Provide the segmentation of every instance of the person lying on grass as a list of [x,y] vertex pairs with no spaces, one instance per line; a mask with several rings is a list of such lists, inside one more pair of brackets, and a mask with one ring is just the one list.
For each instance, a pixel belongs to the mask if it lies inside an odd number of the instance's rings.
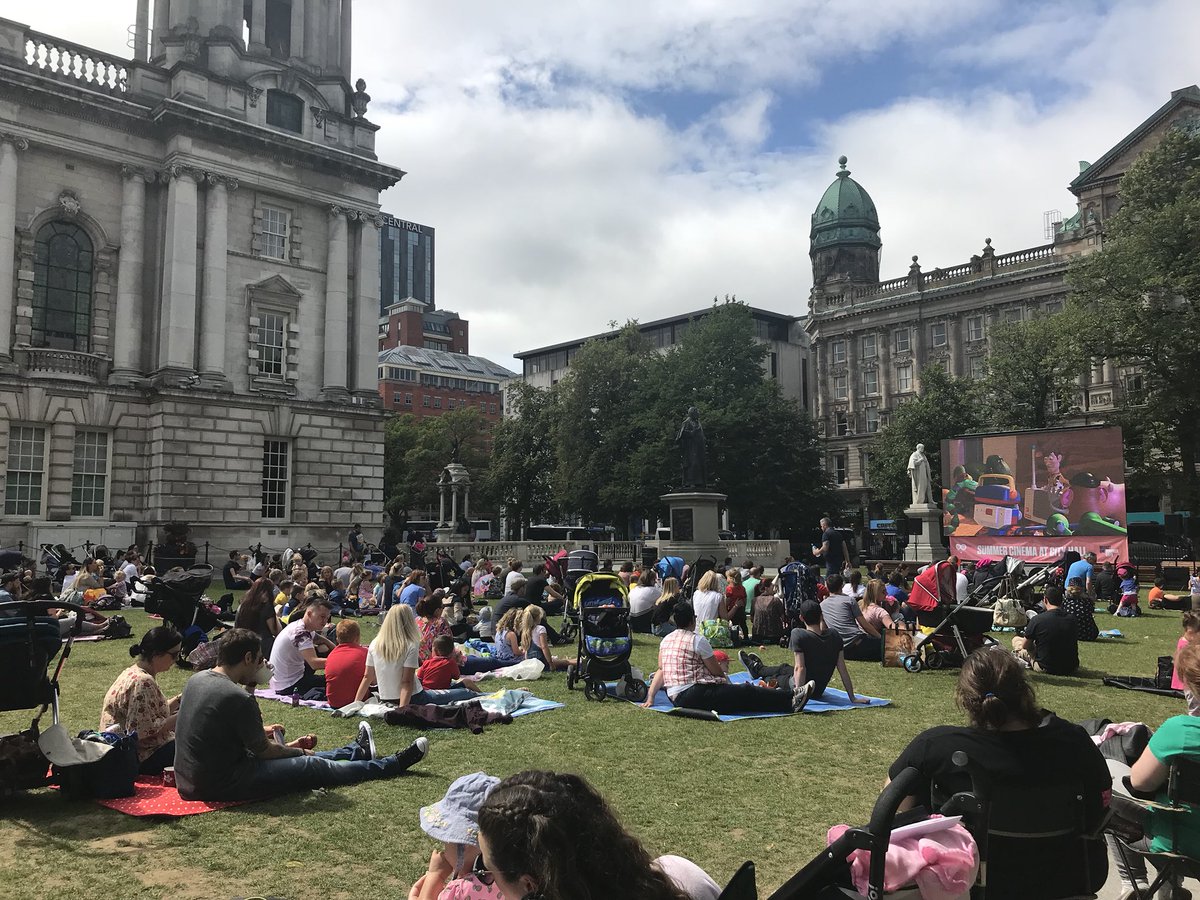
[[731,684],[714,656],[713,648],[704,637],[695,633],[696,615],[691,605],[684,600],[676,604],[674,615],[677,630],[662,640],[659,650],[658,670],[654,675],[643,707],[652,707],[658,691],[664,687],[674,706],[726,714],[762,712],[801,712],[816,686],[812,681],[796,685],[794,689],[775,689],[749,684]]
[[869,699],[856,696],[842,649],[841,636],[825,627],[821,605],[812,601],[802,604],[800,612],[804,627],[792,629],[789,640],[789,648],[793,654],[793,664],[767,667],[756,654],[740,651],[739,658],[745,668],[756,681],[763,679],[781,689],[791,690],[810,681],[814,684],[810,697],[821,698],[836,669],[851,704],[869,704]]
[[653,861],[639,841],[625,830],[603,797],[585,780],[576,775],[529,770],[506,778],[491,790],[478,812],[479,855],[472,873],[483,884],[493,886],[505,900],[598,900],[619,895],[626,900],[716,900],[720,890],[702,869],[682,857],[665,856]]
[[247,629],[233,628],[220,638],[216,668],[191,675],[183,690],[175,731],[175,766],[178,791],[184,799],[214,801],[255,799],[287,792],[350,784],[400,775],[426,755],[429,741],[422,737],[397,754],[378,758],[369,725],[361,723],[357,739],[342,749],[314,752],[315,736],[309,735],[283,745],[275,736],[283,734],[281,725],[264,726],[258,704],[251,692],[255,685],[269,682],[270,668],[262,656],[260,636]]

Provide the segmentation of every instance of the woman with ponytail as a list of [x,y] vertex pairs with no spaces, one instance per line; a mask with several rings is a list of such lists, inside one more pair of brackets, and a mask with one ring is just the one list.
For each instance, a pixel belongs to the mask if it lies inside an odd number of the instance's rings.
[[[985,779],[995,796],[1003,796],[1006,787],[1020,788],[1023,794],[1045,789],[1045,797],[1058,797],[1064,784],[1080,789],[1085,831],[1093,831],[1106,816],[1111,779],[1104,757],[1085,730],[1039,707],[1024,668],[1013,655],[997,647],[976,650],[965,659],[957,684],[956,703],[967,715],[969,726],[935,726],[916,736],[889,769],[889,782],[907,768],[915,768],[920,776],[914,795],[909,797],[904,808],[920,805],[934,812],[955,793],[973,790],[970,771]],[[1030,858],[1030,840],[993,840],[988,857],[988,872],[1049,872],[1055,869],[1055,853],[1062,859],[1079,859],[1076,845],[1063,846],[1068,837],[1037,842],[1036,860]],[[1100,884],[1106,866],[1103,841],[1090,841],[1088,850],[1093,883]],[[1029,830],[1037,832],[1038,809],[1028,809]],[[954,755],[963,750],[968,762],[966,769],[955,764]],[[1045,896],[1068,896],[1070,892]]]
[[[507,778],[492,790],[478,812],[480,858],[473,873],[486,885],[495,885],[506,900],[596,900],[620,895],[626,900],[687,900],[688,896],[651,858],[641,843],[624,829],[602,796],[580,776],[529,770]],[[679,859],[694,871],[695,865]]]
[[155,680],[157,676],[171,668],[178,658],[182,648],[182,638],[171,626],[165,625],[150,629],[139,642],[135,643],[128,649],[135,662],[119,676],[105,695],[99,727],[101,731],[116,725],[125,732],[137,732],[141,774],[152,775],[160,774],[163,768],[174,765],[175,744],[174,735],[180,696],[167,699]]

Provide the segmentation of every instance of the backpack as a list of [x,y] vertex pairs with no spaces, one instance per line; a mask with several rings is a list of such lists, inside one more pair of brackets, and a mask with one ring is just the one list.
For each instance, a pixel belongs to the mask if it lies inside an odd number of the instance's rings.
[[131,638],[133,633],[132,627],[121,615],[114,615],[108,618],[108,626],[106,632],[106,636],[111,639]]

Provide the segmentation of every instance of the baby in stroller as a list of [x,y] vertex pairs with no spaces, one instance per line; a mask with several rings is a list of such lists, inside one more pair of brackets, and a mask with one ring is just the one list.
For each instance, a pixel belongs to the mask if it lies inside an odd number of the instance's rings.
[[1118,567],[1117,576],[1120,581],[1120,598],[1113,614],[1119,617],[1139,617],[1141,613],[1139,603],[1138,586],[1136,569],[1132,564],[1126,563]]

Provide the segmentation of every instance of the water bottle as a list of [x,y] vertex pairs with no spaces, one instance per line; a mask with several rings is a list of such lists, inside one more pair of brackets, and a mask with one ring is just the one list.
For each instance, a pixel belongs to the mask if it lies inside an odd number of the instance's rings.
[[293,690],[291,697],[291,705],[294,707],[298,707],[300,704],[300,695],[298,690]]

